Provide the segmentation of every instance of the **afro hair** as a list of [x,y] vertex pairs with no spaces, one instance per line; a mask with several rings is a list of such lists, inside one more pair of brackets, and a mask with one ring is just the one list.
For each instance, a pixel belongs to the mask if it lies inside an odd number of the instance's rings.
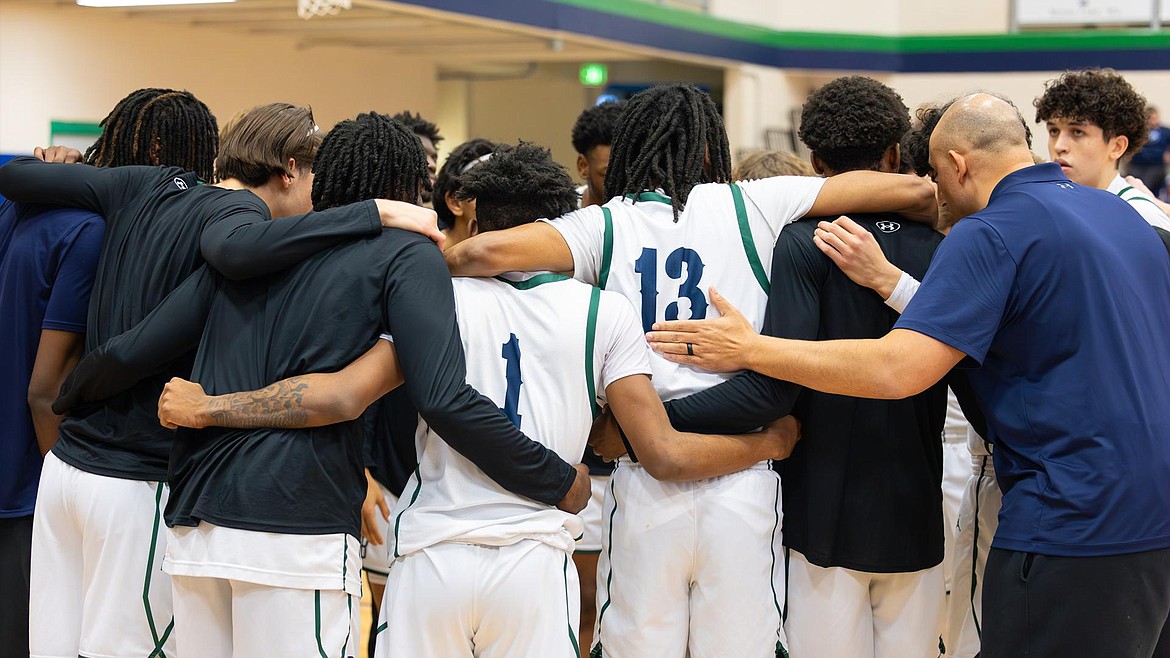
[[571,140],[576,152],[583,155],[596,146],[612,144],[614,129],[620,114],[625,105],[625,102],[608,102],[585,109],[578,117],[572,129]]
[[461,176],[461,188],[455,195],[462,200],[476,199],[476,218],[480,232],[506,229],[531,222],[537,219],[558,217],[575,209],[579,200],[573,181],[563,166],[553,160],[549,149],[522,142],[515,147],[503,146],[495,150],[490,157]]
[[862,76],[844,76],[829,82],[811,94],[802,109],[799,137],[827,167],[836,172],[880,168],[885,150],[899,142],[910,127],[909,112],[902,99],[895,91],[874,79]]

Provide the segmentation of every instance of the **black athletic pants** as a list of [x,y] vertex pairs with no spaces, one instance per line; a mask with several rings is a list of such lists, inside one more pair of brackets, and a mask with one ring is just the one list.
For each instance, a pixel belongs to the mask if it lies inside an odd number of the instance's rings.
[[0,518],[0,658],[26,658],[29,654],[29,603],[30,569],[33,516],[13,518]]
[[1150,658],[1170,609],[1170,549],[1103,557],[1055,557],[992,548],[989,554],[984,577],[982,645],[980,658],[1066,658],[1075,656],[1121,658]]

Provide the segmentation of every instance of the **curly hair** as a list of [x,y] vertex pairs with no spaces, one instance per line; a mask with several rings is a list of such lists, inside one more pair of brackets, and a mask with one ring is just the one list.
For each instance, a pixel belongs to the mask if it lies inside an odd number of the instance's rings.
[[749,154],[733,167],[731,175],[733,181],[750,180],[776,176],[816,176],[815,172],[807,161],[789,152],[761,150]]
[[886,150],[899,142],[910,127],[909,112],[902,99],[895,91],[878,81],[864,76],[844,76],[825,84],[810,95],[802,108],[799,137],[831,171],[839,172],[880,168]]
[[558,217],[576,209],[578,198],[573,181],[563,166],[553,160],[550,150],[532,144],[522,142],[515,147],[503,146],[492,152],[491,156],[462,176],[462,184],[456,195],[460,200],[476,199],[476,220],[481,231],[501,230],[528,223],[540,218]]
[[730,155],[726,130],[722,118],[710,96],[696,87],[686,84],[666,84],[641,91],[628,100],[615,127],[611,154],[605,182],[605,197],[610,198],[660,189],[671,199],[675,222],[691,191],[696,184],[714,182],[725,183],[730,181]]
[[216,120],[206,105],[189,92],[158,88],[142,88],[124,97],[101,122],[102,134],[85,152],[84,158],[87,163],[100,167],[111,167],[128,165],[175,166],[194,173],[203,181],[212,181],[213,167],[219,145],[219,137]]
[[907,133],[902,142],[902,149],[901,153],[903,162],[908,163],[914,173],[920,176],[928,176],[931,170],[929,162],[929,143],[934,130],[945,111],[952,105],[953,101],[937,106],[926,105],[919,108],[916,112],[915,127]]
[[324,138],[313,165],[314,179],[311,192],[314,209],[319,211],[360,201],[380,198],[417,203],[421,192],[429,186],[429,173],[425,154],[417,137],[408,127],[386,115],[370,112],[357,115],[356,119],[339,122]]
[[1046,82],[1044,94],[1034,100],[1037,123],[1057,118],[1084,121],[1101,127],[1105,141],[1118,136],[1127,136],[1129,143],[1125,156],[1136,152],[1143,146],[1148,136],[1146,122],[1150,114],[1146,100],[1116,71],[1105,67],[1064,72],[1059,78]]
[[467,167],[483,156],[492,153],[500,144],[481,138],[474,138],[463,143],[453,149],[437,173],[433,191],[434,207],[440,229],[450,229],[457,219],[447,206],[445,200],[447,194],[456,195],[461,185],[461,175]]
[[614,128],[621,113],[625,106],[625,102],[608,102],[588,108],[580,113],[572,129],[571,138],[574,149],[579,154],[584,155],[596,146],[609,145],[613,143]]
[[416,114],[407,110],[394,115],[391,117],[403,124],[416,135],[420,136],[427,137],[436,148],[443,139],[436,124],[423,118],[420,114]]

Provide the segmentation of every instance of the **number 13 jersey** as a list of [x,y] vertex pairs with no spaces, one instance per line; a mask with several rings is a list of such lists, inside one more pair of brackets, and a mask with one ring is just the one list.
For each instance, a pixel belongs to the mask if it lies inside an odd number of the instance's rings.
[[[622,294],[635,305],[643,331],[649,331],[655,321],[715,318],[720,315],[709,299],[708,289],[713,286],[746,316],[757,332],[761,331],[766,309],[773,246],[783,227],[809,213],[824,183],[822,178],[785,176],[728,184],[705,184],[694,186],[676,222],[669,197],[653,192],[615,198],[603,205],[581,209],[549,222],[564,238],[574,256],[574,278]],[[735,373],[712,373],[691,366],[675,364],[653,353],[651,360],[654,386],[663,400],[672,400],[707,388],[729,378]]]

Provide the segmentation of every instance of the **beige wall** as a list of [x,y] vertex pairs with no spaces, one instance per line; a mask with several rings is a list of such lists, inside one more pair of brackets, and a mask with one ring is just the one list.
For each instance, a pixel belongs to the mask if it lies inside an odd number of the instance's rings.
[[776,30],[874,34],[985,33],[1005,32],[1008,26],[1010,0],[979,0],[974,3],[962,0],[819,0],[815,2],[801,2],[794,0],[709,0],[710,13],[721,18],[765,26]]
[[0,152],[21,153],[48,142],[50,120],[98,121],[128,92],[140,87],[158,86],[188,89],[209,105],[222,123],[239,109],[277,100],[311,104],[322,128],[370,109],[392,113],[408,108],[433,116],[438,104],[434,65],[426,61],[386,55],[378,50],[334,47],[299,50],[291,38],[273,36],[257,37],[126,17],[115,11],[0,0]]
[[[443,144],[451,148],[465,137],[483,137],[494,140],[513,143],[521,139],[550,148],[555,159],[567,168],[576,179],[576,155],[570,140],[572,126],[581,111],[593,104],[601,89],[582,86],[578,79],[579,63],[539,65],[529,76],[500,80],[452,80],[439,83],[439,97],[444,105],[439,111],[439,118],[450,116],[453,127],[461,110],[451,105],[466,107],[466,130],[462,139]],[[641,84],[674,81],[685,81],[707,86],[718,96],[722,95],[724,75],[720,69],[661,62],[620,62],[609,65],[609,84]]]

